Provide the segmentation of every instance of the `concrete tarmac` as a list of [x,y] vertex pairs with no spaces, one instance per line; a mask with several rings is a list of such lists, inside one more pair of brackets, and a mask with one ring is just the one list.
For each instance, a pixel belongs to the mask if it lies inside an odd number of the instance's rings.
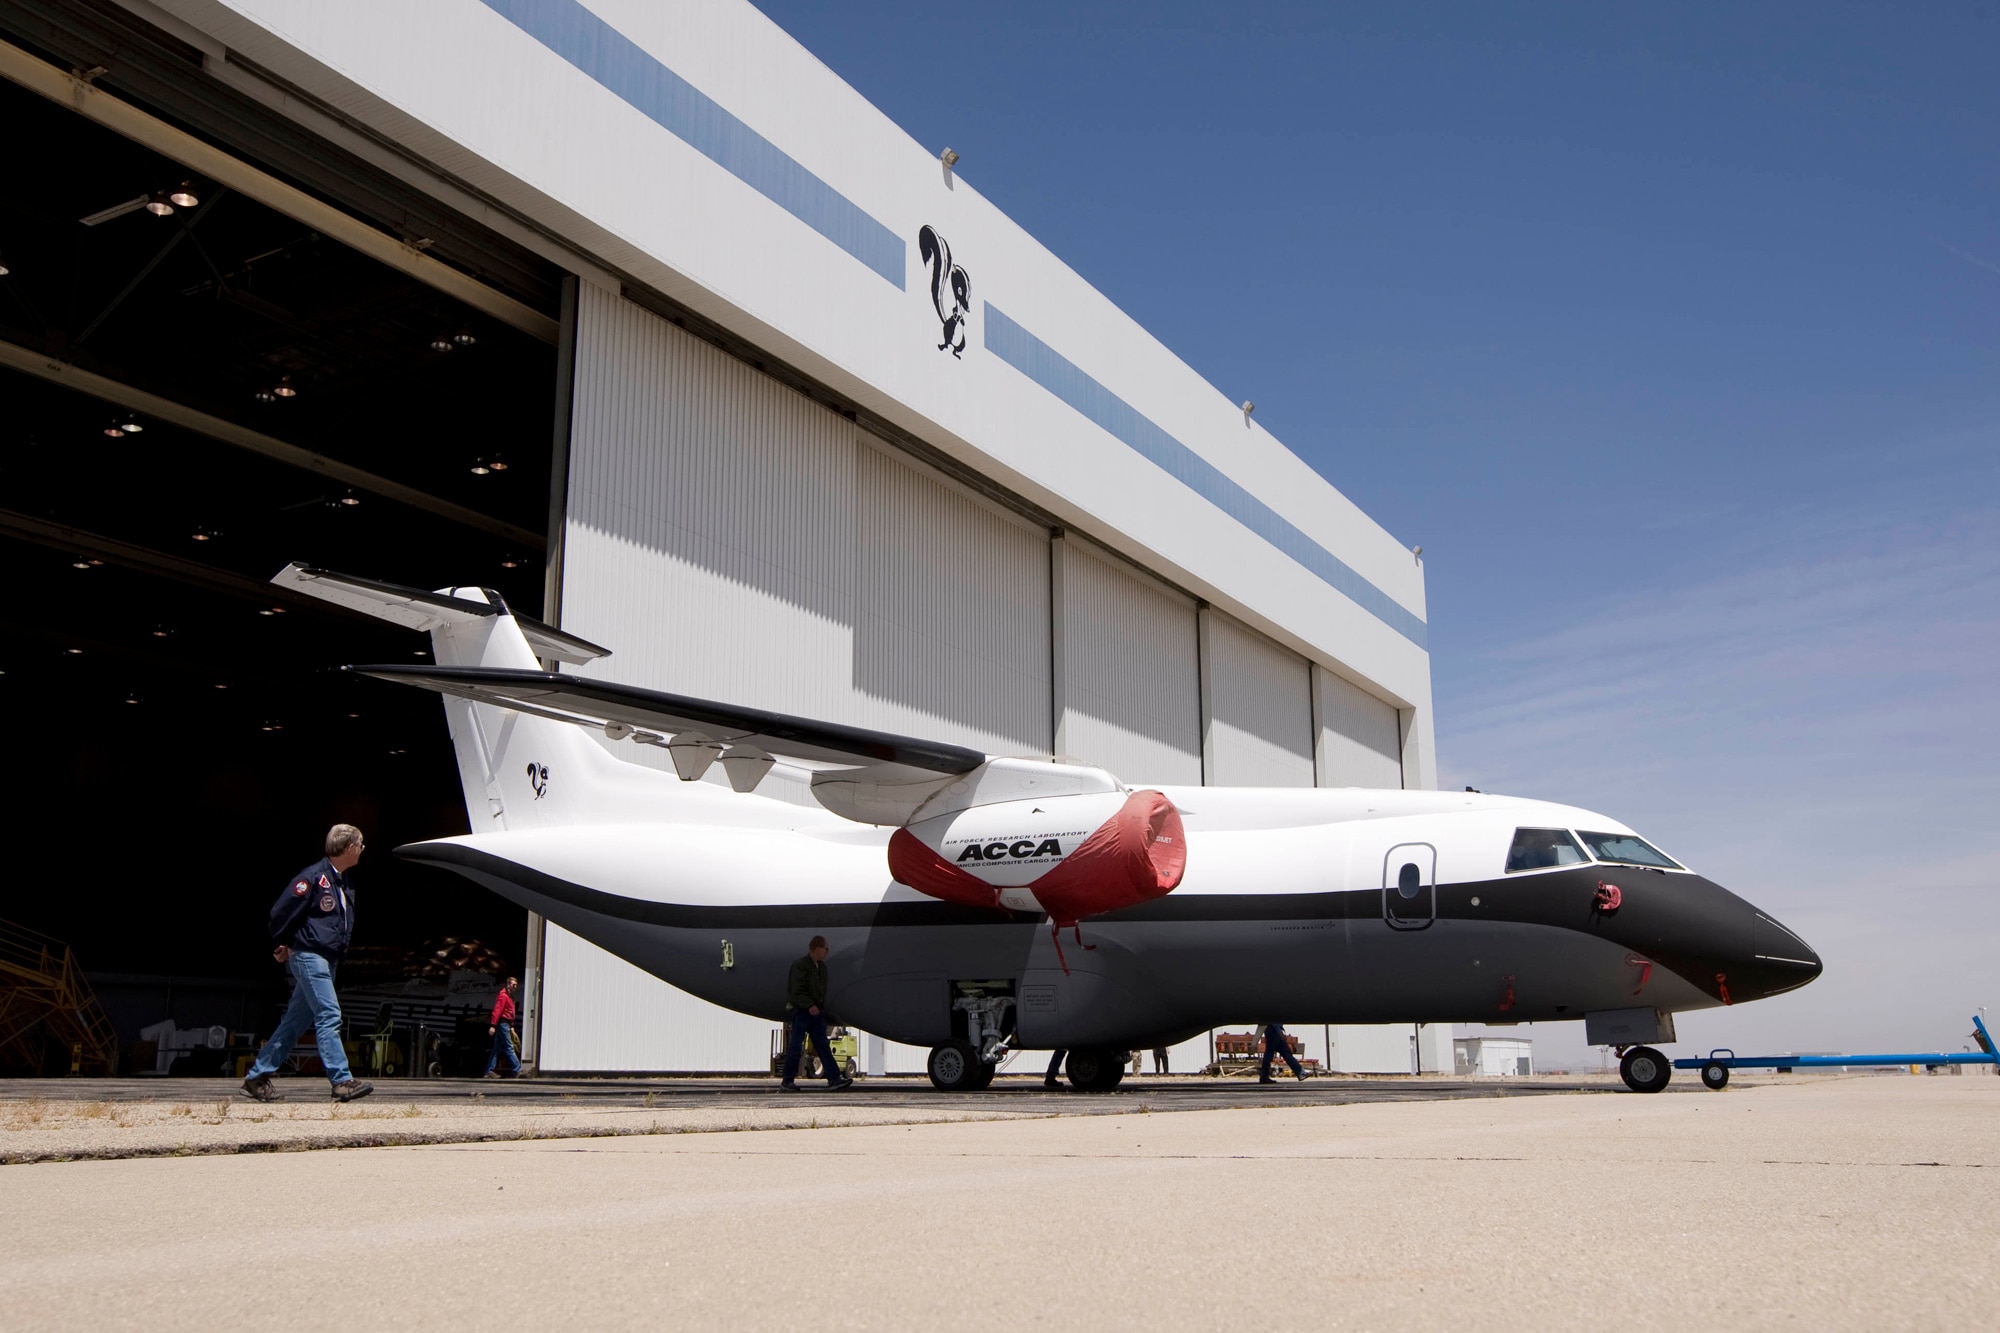
[[1391,1101],[936,1123],[0,1166],[0,1325],[10,1328],[418,1327],[486,1322],[529,1327],[925,1328],[1021,1325],[1062,1328],[1313,1326],[1340,1328],[1993,1327],[2000,1246],[2000,1078],[1883,1076],[1799,1079],[1710,1093]]

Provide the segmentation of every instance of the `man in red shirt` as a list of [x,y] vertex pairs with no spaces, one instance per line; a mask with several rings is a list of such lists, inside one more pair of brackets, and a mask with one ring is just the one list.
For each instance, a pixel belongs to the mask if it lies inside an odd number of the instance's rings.
[[506,980],[497,997],[490,1019],[489,1028],[492,1044],[484,1074],[486,1078],[502,1077],[496,1071],[496,1062],[504,1055],[508,1068],[508,1076],[517,1077],[521,1074],[522,1068],[514,1047],[513,1030],[517,1012],[515,998],[518,991],[518,979],[510,976]]

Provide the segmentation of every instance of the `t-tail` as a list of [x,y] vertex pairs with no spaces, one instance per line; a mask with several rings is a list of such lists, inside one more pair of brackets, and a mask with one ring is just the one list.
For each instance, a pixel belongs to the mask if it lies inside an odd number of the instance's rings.
[[747,810],[710,783],[679,783],[673,775],[616,757],[566,715],[537,715],[531,703],[499,707],[438,686],[434,680],[467,671],[543,676],[561,664],[579,665],[609,655],[608,650],[513,611],[496,590],[461,586],[428,592],[293,564],[273,578],[273,583],[428,635],[436,668],[352,667],[388,679],[418,673],[442,695],[472,832],[481,833],[559,826],[703,817],[697,810],[715,801],[739,822]]

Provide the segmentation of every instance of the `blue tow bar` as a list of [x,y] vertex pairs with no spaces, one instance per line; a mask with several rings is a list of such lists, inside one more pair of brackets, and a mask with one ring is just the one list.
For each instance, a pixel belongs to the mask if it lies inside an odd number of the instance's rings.
[[1730,1070],[1741,1068],[1766,1068],[1789,1070],[1800,1068],[1919,1065],[1930,1067],[1958,1065],[2000,1065],[2000,1055],[1982,1019],[1975,1014],[1973,1036],[1981,1050],[1974,1052],[1944,1053],[1940,1052],[1843,1055],[1793,1055],[1741,1057],[1726,1048],[1714,1050],[1706,1057],[1675,1059],[1673,1068],[1701,1070],[1704,1084],[1718,1091],[1727,1084]]

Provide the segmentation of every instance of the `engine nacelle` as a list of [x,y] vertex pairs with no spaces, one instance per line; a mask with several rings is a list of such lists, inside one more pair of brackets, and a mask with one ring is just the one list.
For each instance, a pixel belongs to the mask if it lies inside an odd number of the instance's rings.
[[1158,897],[1178,886],[1186,865],[1185,835],[1178,811],[1160,791],[1125,791],[1100,770],[1007,759],[990,763],[982,781],[968,785],[962,796],[1011,795],[1021,786],[1052,788],[1051,794],[992,801],[927,815],[896,831],[889,844],[889,868],[899,882],[943,900],[999,909],[1047,912],[1058,927]]

